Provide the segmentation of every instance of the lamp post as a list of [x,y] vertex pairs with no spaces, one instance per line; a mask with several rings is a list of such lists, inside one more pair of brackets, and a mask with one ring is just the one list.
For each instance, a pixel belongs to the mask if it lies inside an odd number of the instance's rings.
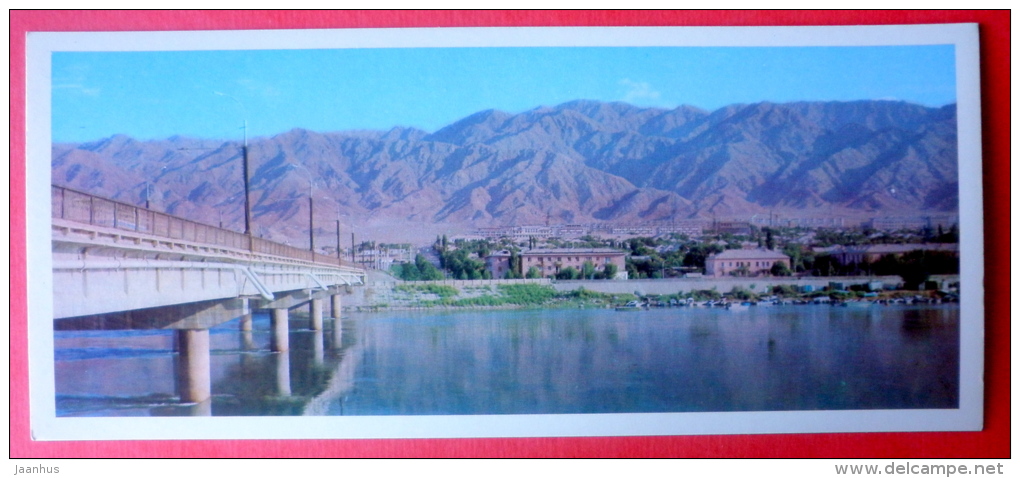
[[[249,175],[249,162],[247,140],[247,116],[246,109],[241,101],[234,97],[221,92],[214,92],[215,94],[229,98],[238,104],[242,111],[243,126],[242,163],[242,168],[244,191],[244,234],[251,237],[251,217]],[[249,239],[249,244],[251,247],[251,242]]]

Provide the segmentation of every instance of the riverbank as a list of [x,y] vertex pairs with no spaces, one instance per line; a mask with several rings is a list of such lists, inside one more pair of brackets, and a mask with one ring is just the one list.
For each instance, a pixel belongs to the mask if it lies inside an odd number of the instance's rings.
[[[382,272],[374,271],[369,276],[365,286],[352,288],[352,294],[344,302],[345,307],[356,311],[454,309],[468,308],[498,310],[533,307],[556,308],[600,308],[611,307],[637,300],[655,304],[727,300],[745,302],[784,300],[800,301],[815,300],[840,302],[847,300],[890,300],[938,295],[933,291],[906,291],[897,289],[903,281],[897,276],[816,277],[708,278],[621,280],[552,281],[548,279],[417,281],[400,281]],[[958,276],[938,276],[931,279],[941,291],[951,290],[959,281]]]

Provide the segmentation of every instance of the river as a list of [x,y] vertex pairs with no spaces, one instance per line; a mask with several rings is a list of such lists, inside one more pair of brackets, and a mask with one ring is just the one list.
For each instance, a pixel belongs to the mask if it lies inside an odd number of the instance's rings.
[[[960,309],[958,304],[851,307],[808,305],[753,307],[740,311],[698,308],[669,308],[622,312],[609,309],[459,310],[449,311],[354,313],[344,317],[341,330],[311,331],[300,317],[292,317],[289,353],[270,353],[269,317],[256,314],[253,333],[239,332],[236,320],[212,329],[212,416],[556,414],[587,413],[956,408],[959,400]],[[173,335],[167,331],[56,331],[55,336],[55,381],[57,416],[175,416],[195,414],[197,408],[175,398]]]

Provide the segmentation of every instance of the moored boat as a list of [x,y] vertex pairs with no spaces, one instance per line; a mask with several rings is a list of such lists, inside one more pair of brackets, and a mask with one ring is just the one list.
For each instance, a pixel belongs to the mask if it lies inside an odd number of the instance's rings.
[[644,304],[637,301],[631,301],[624,305],[620,307],[616,307],[615,310],[620,311],[635,311],[644,310],[645,306]]

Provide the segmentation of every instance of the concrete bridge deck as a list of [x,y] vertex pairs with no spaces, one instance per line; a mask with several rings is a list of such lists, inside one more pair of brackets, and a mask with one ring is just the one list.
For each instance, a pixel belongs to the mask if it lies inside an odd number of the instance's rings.
[[269,309],[272,319],[274,352],[285,353],[288,349],[288,310],[307,304],[313,330],[323,329],[324,300],[329,299],[332,319],[340,320],[341,295],[364,282],[365,270],[339,257],[320,254],[58,186],[52,186],[53,307],[54,330],[172,329],[177,331],[176,347],[181,355],[179,377],[181,400],[200,403],[211,398],[208,328],[239,318],[241,330],[250,330],[252,310]]

